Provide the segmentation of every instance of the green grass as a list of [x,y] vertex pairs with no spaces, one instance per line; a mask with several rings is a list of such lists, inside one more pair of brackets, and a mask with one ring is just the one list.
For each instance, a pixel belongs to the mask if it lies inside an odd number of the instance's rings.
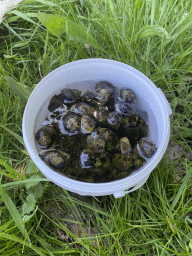
[[[151,79],[157,86],[161,88],[169,101],[173,113],[170,119],[171,125],[171,139],[191,152],[192,138],[192,106],[192,81],[190,84],[192,73],[192,22],[191,18],[192,8],[190,1],[178,0],[155,0],[151,1],[131,0],[110,0],[100,1],[94,0],[68,1],[54,0],[50,1],[42,0],[35,1],[27,0],[22,3],[15,9],[9,12],[0,26],[0,147],[1,184],[0,189],[0,255],[130,255],[192,255],[192,162],[184,154],[184,149],[177,161],[171,162],[167,154],[151,174],[146,184],[136,191],[121,198],[116,199],[112,196],[90,197],[88,201],[82,196],[76,196],[62,189],[45,179],[30,159],[23,143],[21,126],[26,97],[38,82],[50,72],[63,64],[76,60],[90,58],[103,58],[116,60],[132,66],[139,70]],[[23,96],[21,100],[11,89],[6,76],[10,77],[22,85]],[[78,224],[80,235],[73,234],[67,227],[70,222]],[[56,19],[61,20],[66,25],[58,29],[54,25],[50,28],[50,21],[56,24]],[[174,176],[179,170],[183,170],[183,178],[179,181],[175,182]],[[96,230],[92,235],[85,235],[85,227]],[[52,15],[47,22],[39,12]],[[69,236],[63,241],[59,231]],[[50,214],[51,209],[58,213],[55,218]],[[85,48],[85,44],[90,45],[89,49]],[[65,217],[71,215],[71,219]],[[64,18],[57,18],[58,15]]]

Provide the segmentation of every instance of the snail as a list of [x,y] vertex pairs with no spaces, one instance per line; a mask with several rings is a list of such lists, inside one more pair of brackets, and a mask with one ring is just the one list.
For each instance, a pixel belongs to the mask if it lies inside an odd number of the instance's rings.
[[54,142],[55,136],[56,138],[56,133],[55,129],[51,126],[47,125],[48,126],[45,126],[41,128],[36,132],[35,136],[36,142],[37,140],[38,145],[41,149],[45,149],[52,145]]

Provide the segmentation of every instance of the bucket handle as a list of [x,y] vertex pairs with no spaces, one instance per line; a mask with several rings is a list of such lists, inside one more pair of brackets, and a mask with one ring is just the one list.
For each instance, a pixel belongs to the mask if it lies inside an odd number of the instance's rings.
[[144,185],[144,184],[147,180],[150,174],[149,174],[145,176],[142,180],[135,184],[136,185],[131,186],[132,189],[125,190],[114,193],[113,196],[116,198],[122,197],[129,193],[130,193],[136,190],[142,186]]

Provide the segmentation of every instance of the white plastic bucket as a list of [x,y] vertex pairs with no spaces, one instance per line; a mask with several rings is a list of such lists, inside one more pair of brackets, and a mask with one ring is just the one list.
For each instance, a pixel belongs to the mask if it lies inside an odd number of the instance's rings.
[[[31,94],[25,109],[23,119],[23,134],[25,145],[30,156],[38,168],[46,177],[59,186],[65,189],[82,195],[101,196],[113,194],[115,198],[120,197],[141,187],[147,180],[150,174],[162,158],[168,145],[170,133],[170,127],[169,116],[172,112],[168,102],[161,90],[154,85],[150,79],[134,68],[122,63],[116,61],[104,59],[86,59],[69,63],[62,66],[53,71],[40,81]],[[120,180],[104,183],[90,183],[82,182],[71,179],[60,173],[56,172],[51,169],[40,159],[34,137],[37,123],[37,117],[42,111],[50,98],[57,91],[64,88],[67,84],[71,84],[82,81],[88,81],[94,84],[102,80],[106,80],[112,83],[116,88],[127,87],[133,89],[137,96],[138,100],[138,109],[147,111],[149,118],[149,137],[153,140],[157,147],[157,151],[155,155],[147,161],[147,163],[137,171],[133,173],[129,176]]]

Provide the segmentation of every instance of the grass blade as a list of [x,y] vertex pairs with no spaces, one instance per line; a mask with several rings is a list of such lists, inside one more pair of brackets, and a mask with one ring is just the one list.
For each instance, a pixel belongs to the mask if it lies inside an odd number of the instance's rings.
[[17,176],[18,176],[22,179],[25,179],[25,177],[24,177],[20,174],[15,171],[12,167],[8,165],[5,161],[0,159],[0,165],[5,166],[3,167],[7,170],[8,174],[7,176],[5,173],[5,177],[6,176],[13,178],[11,179],[18,180]]
[[36,25],[39,25],[31,19],[25,14],[17,10],[14,10],[10,12],[21,18]]
[[24,40],[14,29],[10,26],[9,26],[7,22],[5,22],[3,23],[5,27],[6,27],[17,37],[22,41],[24,41]]
[[10,240],[17,242],[32,249],[37,253],[38,253],[38,255],[45,256],[47,255],[43,253],[37,246],[33,245],[29,242],[26,242],[24,241],[20,238],[12,234],[0,233],[0,237]]
[[142,27],[138,33],[136,34],[136,38],[141,39],[143,39],[150,36],[155,36],[166,37],[164,36],[168,37],[169,34],[168,33],[162,26],[154,25],[147,25],[143,27]]
[[49,6],[59,7],[58,6],[57,4],[52,2],[52,1],[41,0],[37,0],[35,1]]
[[0,72],[2,73],[6,72],[5,71],[4,67],[0,64]]
[[186,189],[187,189],[187,183],[189,179],[189,178],[192,174],[192,165],[191,167],[188,172],[187,172],[185,177],[184,180],[184,181],[180,187],[180,188],[172,203],[172,208],[174,208],[178,202],[181,196],[183,191]]
[[54,256],[55,255],[51,252],[54,252],[54,248],[44,239],[40,238],[36,236],[37,239],[42,246],[49,252],[50,256]]
[[153,1],[152,2],[151,15],[151,25],[153,25],[154,21],[155,14],[155,10],[157,1],[155,0]]
[[18,227],[22,234],[23,234],[24,238],[26,237],[26,241],[30,244],[31,244],[30,238],[27,236],[27,232],[25,228],[24,224],[20,215],[16,207],[11,199],[7,193],[6,193],[1,184],[0,185],[0,192],[1,196],[9,211],[11,216],[15,223]]
[[8,229],[8,227],[13,221],[14,220],[10,220],[8,221],[3,225],[0,227],[0,232],[4,231],[4,230]]
[[37,179],[30,179],[19,181],[11,182],[3,184],[2,185],[3,188],[8,189],[13,189],[19,186],[29,184],[27,183],[31,183],[31,184],[35,182],[38,182],[45,181],[49,182],[50,180],[46,178],[41,178]]
[[176,37],[180,35],[180,33],[181,33],[185,31],[185,30],[190,28],[192,23],[191,14],[192,16],[192,10],[188,13],[184,14],[182,18],[181,17],[180,21],[178,21],[174,27],[171,32],[172,33],[170,34],[175,33],[171,36]]
[[19,48],[25,46],[29,44],[29,41],[24,42],[18,43],[17,43],[12,46],[12,48]]
[[30,95],[32,90],[27,87],[27,86],[15,81],[14,79],[8,76],[5,76],[5,77],[11,88],[23,101],[27,102],[28,99]]
[[25,146],[24,141],[22,137],[22,136],[19,135],[9,129],[2,125],[0,125],[0,127],[1,127],[6,130],[10,133],[24,146]]

